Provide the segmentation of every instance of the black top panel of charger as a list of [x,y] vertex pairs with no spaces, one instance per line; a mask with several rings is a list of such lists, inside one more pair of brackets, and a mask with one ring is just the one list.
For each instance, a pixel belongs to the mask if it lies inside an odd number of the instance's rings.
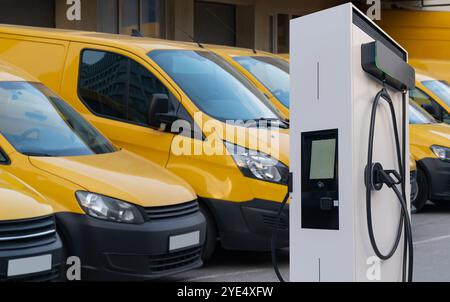
[[380,81],[385,83],[398,91],[402,91],[415,88],[415,71],[411,66],[382,43],[378,41],[367,43],[368,44],[363,44],[361,49],[362,53],[362,69]]
[[374,41],[379,41],[383,44],[404,61],[407,62],[408,58],[407,57],[407,53],[402,48],[377,26],[358,10],[353,8],[353,24],[359,28],[371,37]]
[[402,91],[406,89],[411,89],[415,87],[415,71],[407,62],[407,53],[393,40],[378,27],[360,12],[356,8],[353,11],[353,24],[359,28],[377,42],[362,45],[362,66],[364,70],[380,81],[385,83],[395,89]]

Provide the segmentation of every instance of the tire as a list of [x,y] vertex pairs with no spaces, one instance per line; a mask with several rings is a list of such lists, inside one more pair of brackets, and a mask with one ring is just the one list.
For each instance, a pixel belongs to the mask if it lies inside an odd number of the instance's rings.
[[426,203],[429,199],[429,186],[427,178],[425,173],[419,168],[417,171],[418,193],[416,199],[411,202],[414,206],[416,210],[416,212],[420,212],[424,207]]
[[213,256],[216,250],[217,246],[217,242],[218,234],[217,229],[214,218],[210,212],[205,205],[200,205],[200,211],[204,216],[206,220],[206,238],[205,243],[202,254],[202,260],[205,265]]

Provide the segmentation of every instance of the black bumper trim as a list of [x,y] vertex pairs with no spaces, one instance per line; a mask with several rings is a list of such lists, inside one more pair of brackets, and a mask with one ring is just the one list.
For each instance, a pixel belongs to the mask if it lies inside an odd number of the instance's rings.
[[[277,222],[276,218],[281,204],[273,201],[259,200],[255,200],[247,202],[234,202],[203,198],[203,200],[213,215],[216,221],[222,247],[229,250],[258,251],[270,251],[272,234]],[[282,216],[278,233],[278,247],[284,248],[289,246],[289,206],[287,205]]]
[[[49,281],[61,281],[63,276],[64,261],[63,256],[63,245],[59,235],[56,235],[56,239],[50,244],[42,245],[28,248],[12,250],[0,251],[0,281],[26,282]],[[35,257],[44,255],[52,255],[52,265],[51,270],[26,275],[22,275],[8,278],[7,275],[8,264],[10,260],[25,258]]]
[[[149,222],[139,225],[124,224],[102,221],[85,215],[70,213],[60,213],[56,215],[59,228],[63,233],[69,256],[76,256],[80,258],[82,267],[82,281],[138,281],[153,280],[200,267],[202,263],[199,252],[197,259],[185,259],[183,255],[173,259],[175,253],[187,251],[194,248],[201,249],[205,241],[206,223],[202,214],[199,212],[194,214],[174,219],[159,220],[154,222]],[[169,237],[190,233],[200,231],[200,245],[187,247],[179,251],[169,252]],[[152,263],[156,258],[166,268],[152,269]]]
[[431,200],[446,200],[450,201],[450,162],[444,161],[439,159],[431,158],[425,158],[418,162],[418,165],[423,169],[426,174],[428,178],[430,197]]

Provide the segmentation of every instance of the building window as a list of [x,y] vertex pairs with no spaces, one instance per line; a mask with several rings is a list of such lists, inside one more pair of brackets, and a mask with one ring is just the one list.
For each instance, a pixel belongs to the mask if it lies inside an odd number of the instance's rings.
[[144,36],[153,37],[159,37],[163,38],[166,36],[165,29],[165,0],[146,0],[141,2],[141,18],[140,29]]
[[[112,14],[104,15],[105,19],[117,20],[117,26],[115,32],[122,34],[130,35],[133,30],[139,30],[145,37],[164,38],[165,36],[165,0],[113,0],[106,4],[108,6],[114,5],[117,15],[116,19]],[[106,31],[111,32],[110,28],[103,30]],[[115,11],[112,9],[107,10],[110,12]],[[112,22],[106,22],[109,24]]]
[[140,30],[140,16],[139,18],[140,7],[139,0],[120,0],[119,3],[120,7],[119,14],[119,32],[122,34],[127,34],[127,35],[131,34],[133,29]]

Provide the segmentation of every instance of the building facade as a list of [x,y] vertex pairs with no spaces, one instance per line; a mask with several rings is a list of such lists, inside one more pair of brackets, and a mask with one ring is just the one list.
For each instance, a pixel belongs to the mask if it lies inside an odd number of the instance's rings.
[[[144,36],[175,40],[219,44],[258,49],[280,53],[289,53],[289,21],[293,18],[347,2],[343,0],[38,0],[0,0],[0,23],[4,23],[96,31],[111,33],[131,34],[134,29],[139,30]],[[382,5],[397,8],[420,10],[438,9],[445,11],[449,6],[439,6],[440,0],[426,0],[422,1],[384,1]],[[363,10],[367,10],[371,1],[361,0],[353,2]],[[431,7],[423,7],[423,3],[430,3]],[[78,14],[73,12],[79,10]]]
[[[192,41],[255,48],[270,51],[284,53],[288,52],[289,44],[289,22],[292,18],[346,2],[341,0],[210,0],[206,1],[200,0],[38,0],[0,0],[0,23],[50,27],[106,32],[110,33],[131,34],[133,29],[137,29],[145,36],[184,41]],[[72,20],[67,17],[68,10],[79,4],[81,20]]]

